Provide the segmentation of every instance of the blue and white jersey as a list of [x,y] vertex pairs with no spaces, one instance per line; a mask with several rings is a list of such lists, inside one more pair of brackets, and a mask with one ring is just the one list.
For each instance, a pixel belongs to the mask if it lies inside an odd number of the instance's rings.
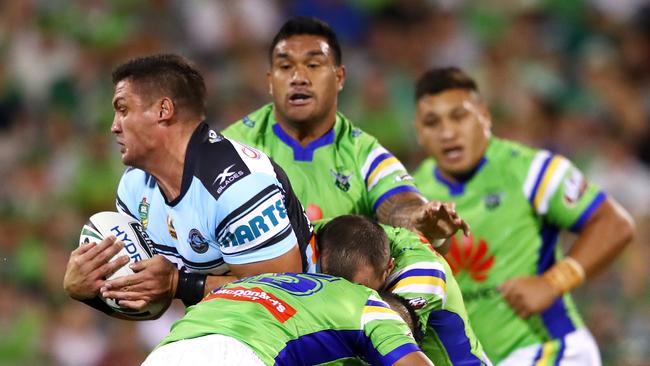
[[209,128],[206,123],[201,123],[190,139],[186,153],[180,195],[172,201],[168,201],[162,193],[154,177],[143,170],[132,168],[126,170],[119,183],[116,203],[118,211],[128,214],[141,222],[154,243],[154,249],[182,269],[192,272],[223,274],[228,270],[227,264],[243,264],[275,258],[287,252],[298,242],[301,249],[307,247],[311,234],[310,224],[299,201],[294,194],[285,172],[262,152],[224,137]]

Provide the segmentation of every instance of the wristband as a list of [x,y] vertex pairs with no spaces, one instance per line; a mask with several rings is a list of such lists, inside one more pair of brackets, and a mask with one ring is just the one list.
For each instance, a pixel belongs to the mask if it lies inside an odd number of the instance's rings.
[[94,297],[94,298],[82,300],[81,301],[87,305],[92,307],[108,315],[115,313],[115,310],[105,303],[102,299],[98,297]]
[[190,273],[179,270],[179,274],[177,288],[174,297],[182,300],[185,306],[193,305],[199,302],[203,298],[206,279],[207,275],[206,274]]
[[578,286],[584,281],[586,276],[584,268],[574,259],[570,257],[566,257],[545,272],[542,276],[553,288],[563,294]]

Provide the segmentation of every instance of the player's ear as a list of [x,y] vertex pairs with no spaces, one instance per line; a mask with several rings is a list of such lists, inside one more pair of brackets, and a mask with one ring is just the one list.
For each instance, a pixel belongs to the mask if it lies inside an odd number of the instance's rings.
[[161,122],[166,121],[164,122],[170,121],[173,117],[175,113],[175,106],[172,100],[168,97],[164,97],[159,101],[159,105],[158,116]]
[[346,69],[344,65],[338,65],[340,66],[336,66],[335,72],[337,83],[337,90],[340,92],[343,88],[345,83],[346,75]]
[[394,259],[395,258],[391,257],[385,270],[383,278],[384,282],[383,280],[384,283],[387,277],[388,278],[394,267]]
[[267,76],[267,80],[268,88],[269,95],[273,95],[273,87],[272,80],[271,71],[267,71],[266,76]]

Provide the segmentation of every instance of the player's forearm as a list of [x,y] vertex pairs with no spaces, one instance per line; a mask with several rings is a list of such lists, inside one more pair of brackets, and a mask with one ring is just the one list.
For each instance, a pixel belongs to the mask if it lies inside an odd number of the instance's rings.
[[207,275],[204,291],[204,296],[208,294],[211,291],[216,288],[235,281],[239,279],[235,276],[229,275]]
[[616,258],[626,245],[630,243],[634,235],[635,230],[633,221],[629,214],[616,202],[609,197],[597,210],[585,225],[574,245],[571,249],[568,255],[574,259],[583,267],[587,277],[591,277],[603,269]]
[[376,214],[379,222],[396,227],[404,227],[413,230],[415,229],[412,220],[413,213],[419,208],[427,202],[420,194],[413,192],[404,192],[392,196],[381,203],[377,209]]

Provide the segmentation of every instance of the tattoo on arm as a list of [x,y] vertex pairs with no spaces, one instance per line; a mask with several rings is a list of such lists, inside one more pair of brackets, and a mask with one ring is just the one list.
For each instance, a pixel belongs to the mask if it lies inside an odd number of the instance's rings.
[[377,218],[380,223],[387,224],[393,226],[410,228],[413,229],[411,221],[411,217],[414,211],[426,203],[426,201],[420,194],[413,192],[403,192],[390,197],[380,204],[376,211]]

